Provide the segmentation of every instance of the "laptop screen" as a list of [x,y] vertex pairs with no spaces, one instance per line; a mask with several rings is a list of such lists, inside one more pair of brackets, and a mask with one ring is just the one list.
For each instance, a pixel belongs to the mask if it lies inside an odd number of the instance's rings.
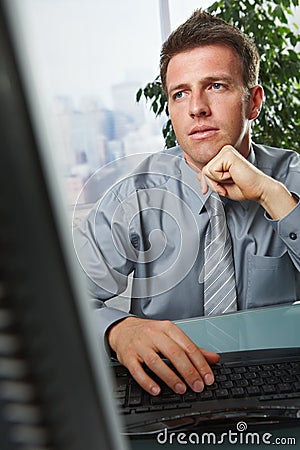
[[59,183],[39,112],[32,94],[34,90],[25,71],[24,60],[25,55],[20,46],[22,38],[18,12],[13,7],[14,3],[0,1],[0,60],[1,202],[0,242],[1,252],[0,287],[0,450],[20,448],[49,450],[126,449],[126,444],[118,432],[119,422],[115,415],[111,397],[112,390],[103,351],[97,338],[91,314],[73,260],[73,248],[70,240],[65,210],[60,203],[62,195],[59,189]]

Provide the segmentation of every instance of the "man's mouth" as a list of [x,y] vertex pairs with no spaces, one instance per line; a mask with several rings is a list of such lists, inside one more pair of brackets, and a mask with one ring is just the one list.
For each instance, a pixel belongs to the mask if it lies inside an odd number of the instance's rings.
[[192,140],[197,140],[206,139],[211,137],[215,135],[219,130],[220,129],[211,126],[205,125],[199,125],[197,126],[196,126],[190,131],[189,136]]

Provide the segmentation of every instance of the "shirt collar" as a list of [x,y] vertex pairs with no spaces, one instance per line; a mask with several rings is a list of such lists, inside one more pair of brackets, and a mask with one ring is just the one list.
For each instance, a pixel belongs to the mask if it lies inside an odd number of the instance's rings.
[[198,180],[196,171],[191,168],[187,163],[184,158],[185,157],[182,157],[180,163],[179,168],[181,175],[181,180],[195,192],[200,201],[200,205],[199,212],[200,213],[204,206],[207,198],[208,198],[211,192],[209,191],[207,194],[203,195],[200,184],[199,180]]
[[254,150],[253,147],[252,143],[250,149],[250,151],[248,157],[246,159],[252,164],[256,166],[257,166],[257,163]]

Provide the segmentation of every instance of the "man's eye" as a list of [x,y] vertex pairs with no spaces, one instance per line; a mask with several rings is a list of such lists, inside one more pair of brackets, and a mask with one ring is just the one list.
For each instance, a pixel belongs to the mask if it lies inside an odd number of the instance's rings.
[[179,99],[183,98],[184,95],[185,94],[181,91],[178,92],[174,94],[174,99]]
[[223,88],[223,84],[219,83],[213,83],[212,86],[214,90],[219,90]]

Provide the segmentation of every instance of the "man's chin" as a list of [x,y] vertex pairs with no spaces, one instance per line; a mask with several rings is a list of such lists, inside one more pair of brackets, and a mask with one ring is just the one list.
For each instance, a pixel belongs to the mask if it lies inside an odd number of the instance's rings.
[[201,164],[203,168],[203,166],[204,166],[216,157],[223,147],[223,146],[217,149],[211,149],[204,151],[203,149],[199,149],[195,155],[195,160]]
[[[224,146],[230,144],[224,140],[225,141],[216,141],[212,139],[210,140],[208,139],[204,141],[202,140],[182,143],[184,144],[182,145],[179,143],[182,149],[186,159],[191,158],[195,164],[199,165],[204,166],[214,158],[221,150]],[[186,147],[186,151],[184,150]]]

